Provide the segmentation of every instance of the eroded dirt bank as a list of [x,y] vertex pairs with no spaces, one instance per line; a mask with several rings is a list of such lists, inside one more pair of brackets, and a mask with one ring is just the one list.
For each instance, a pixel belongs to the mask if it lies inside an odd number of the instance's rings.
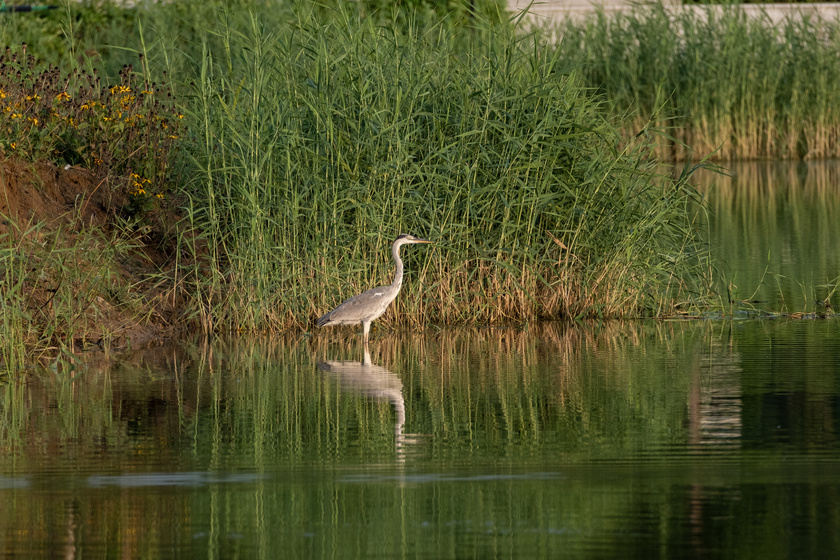
[[176,201],[166,201],[139,220],[128,220],[124,212],[130,195],[111,178],[98,176],[90,170],[74,167],[60,167],[48,162],[34,163],[5,158],[0,161],[0,260],[3,264],[0,279],[8,313],[19,313],[17,323],[28,346],[67,347],[75,351],[94,345],[115,348],[146,343],[169,337],[180,329],[183,299],[175,282],[178,217],[172,210]]

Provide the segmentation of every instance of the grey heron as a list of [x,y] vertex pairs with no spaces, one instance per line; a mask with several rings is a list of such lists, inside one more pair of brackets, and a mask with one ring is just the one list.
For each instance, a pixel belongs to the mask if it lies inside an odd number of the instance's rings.
[[369,340],[369,334],[371,322],[380,317],[397,296],[401,288],[403,277],[404,266],[399,254],[400,247],[407,244],[432,243],[431,241],[404,234],[400,234],[392,244],[391,253],[396,265],[396,270],[393,282],[389,285],[370,289],[347,300],[331,311],[317,319],[316,324],[320,327],[331,325],[363,325],[363,340],[366,345]]

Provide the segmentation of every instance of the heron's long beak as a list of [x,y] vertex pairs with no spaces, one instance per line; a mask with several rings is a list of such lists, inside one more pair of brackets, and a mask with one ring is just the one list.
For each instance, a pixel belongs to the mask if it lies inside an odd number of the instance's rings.
[[411,242],[416,243],[427,243],[431,244],[434,242],[426,239],[416,238]]

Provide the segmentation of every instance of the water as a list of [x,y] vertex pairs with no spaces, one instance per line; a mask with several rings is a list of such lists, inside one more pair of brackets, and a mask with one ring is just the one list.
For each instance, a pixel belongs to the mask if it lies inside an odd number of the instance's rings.
[[368,366],[360,347],[331,345],[324,340],[193,343],[136,353],[132,362],[94,364],[77,372],[74,382],[48,371],[30,374],[27,385],[5,387],[0,488],[6,514],[0,518],[0,532],[6,553],[39,556],[213,557],[347,557],[668,557],[831,557],[840,550],[840,322],[779,320],[655,322],[577,326],[550,324],[527,330],[456,330],[419,337],[395,335],[376,344]]
[[825,301],[832,298],[840,281],[840,197],[837,192],[840,181],[840,161],[822,162],[741,162],[728,165],[735,176],[729,178],[709,173],[700,173],[697,178],[708,198],[710,214],[708,235],[719,274],[721,299],[734,310],[759,315],[770,313],[796,313],[815,314],[836,312],[825,308]]
[[[291,339],[192,340],[113,358],[97,354],[73,371],[34,370],[0,388],[0,551],[9,557],[290,558],[837,558],[840,547],[840,318],[798,319],[776,315],[768,319],[644,321],[583,324],[548,323],[527,328],[451,329],[377,335],[369,356],[345,330]],[[804,269],[817,253],[804,242],[777,263],[786,276],[814,289],[800,305],[807,312],[837,256],[822,255],[820,267]],[[730,212],[724,198],[715,200],[717,218],[745,216],[757,223],[769,223],[764,207]],[[793,297],[777,287],[748,305],[778,311],[782,301],[794,312]],[[738,242],[752,247],[781,241],[744,237],[751,229],[713,222],[710,231],[739,231]],[[766,263],[738,270],[742,285],[762,276]],[[793,214],[823,211],[807,207],[807,199],[789,194],[777,198],[797,201]],[[836,208],[828,195],[814,198],[825,208]]]

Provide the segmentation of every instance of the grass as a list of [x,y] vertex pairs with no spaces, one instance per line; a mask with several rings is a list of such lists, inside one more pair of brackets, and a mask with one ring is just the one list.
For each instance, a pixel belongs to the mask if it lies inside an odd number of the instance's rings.
[[[402,294],[383,323],[493,323],[567,317],[609,317],[671,314],[675,307],[704,294],[703,249],[696,241],[690,206],[694,198],[689,167],[676,176],[658,171],[656,134],[624,135],[628,121],[617,121],[611,108],[585,86],[582,72],[568,65],[560,51],[549,55],[536,36],[474,13],[440,22],[418,16],[391,23],[382,18],[364,17],[347,6],[284,5],[275,11],[247,1],[236,6],[184,2],[125,12],[100,34],[119,43],[91,49],[96,43],[68,18],[62,73],[87,80],[64,55],[73,52],[83,67],[99,67],[104,88],[150,86],[167,80],[173,109],[159,109],[148,101],[135,105],[184,126],[167,150],[151,149],[134,165],[120,166],[121,188],[134,194],[167,190],[182,216],[168,292],[178,304],[178,320],[209,332],[308,329],[312,320],[351,294],[391,280],[390,243],[402,231],[435,240],[431,251],[405,251],[408,275]],[[139,165],[163,152],[165,171],[139,173]],[[131,218],[138,220],[160,210],[139,204]],[[76,149],[89,154],[90,140],[78,136]],[[46,153],[47,144],[29,147],[31,153]]]
[[715,152],[716,159],[799,159],[832,158],[840,156],[840,99],[835,93],[840,85],[840,23],[808,16],[790,16],[777,26],[767,16],[749,17],[738,6],[710,7],[698,12],[689,10],[673,11],[655,4],[607,17],[602,11],[584,21],[568,22],[561,28],[562,41],[557,45],[561,58],[578,64],[584,83],[604,94],[613,106],[636,116],[630,130],[641,130],[650,118],[677,141],[663,143],[658,153],[660,157],[681,160]]
[[14,230],[0,237],[0,287],[4,295],[2,303],[4,335],[4,343],[0,348],[0,360],[10,371],[19,368],[25,363],[25,348],[40,354],[78,350],[92,343],[107,346],[113,338],[118,338],[125,325],[109,324],[110,309],[116,306],[132,308],[138,311],[133,314],[132,323],[143,321],[138,288],[118,273],[119,261],[125,255],[137,247],[138,240],[116,230],[103,239],[104,231],[98,227],[87,227],[77,219],[70,218],[64,227],[49,232],[42,221],[23,230]]
[[686,273],[695,254],[685,206],[693,194],[685,176],[675,181],[657,174],[646,137],[627,144],[611,123],[606,108],[583,89],[576,74],[563,68],[560,59],[541,57],[530,37],[521,38],[508,27],[481,28],[467,49],[442,26],[385,29],[350,15],[327,24],[300,14],[293,33],[284,34],[255,20],[239,30],[219,30],[226,40],[218,55],[206,52],[189,113],[198,141],[192,153],[199,173],[191,184],[193,226],[210,235],[210,245],[223,251],[225,257],[214,259],[213,283],[197,285],[209,323],[228,329],[260,330],[307,326],[313,317],[366,287],[389,281],[388,245],[399,232],[412,232],[437,241],[435,250],[408,254],[409,283],[397,306],[405,318],[442,323],[491,322],[588,315],[615,316],[667,313],[678,297],[687,297]]

